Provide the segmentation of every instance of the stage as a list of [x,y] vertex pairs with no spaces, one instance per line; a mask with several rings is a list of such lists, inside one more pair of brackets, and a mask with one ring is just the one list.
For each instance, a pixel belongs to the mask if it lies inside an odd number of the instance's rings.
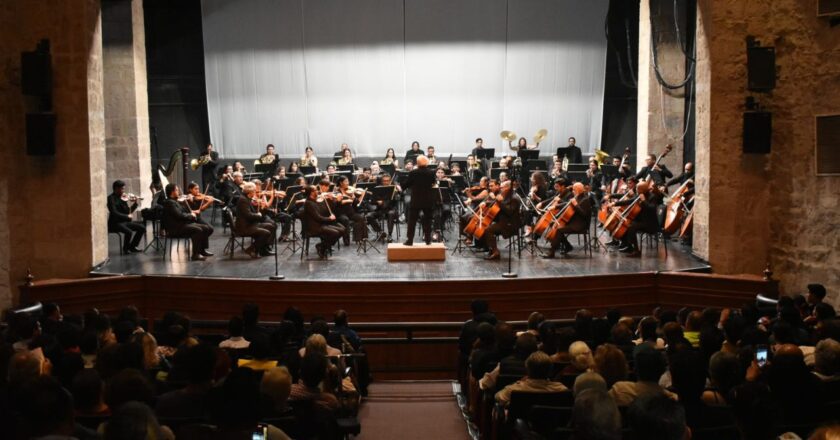
[[[456,251],[457,239],[456,235],[447,241],[446,262],[387,262],[386,243],[376,243],[378,250],[370,249],[365,253],[358,252],[356,243],[336,249],[328,260],[319,260],[315,251],[315,240],[311,243],[309,255],[302,260],[299,249],[293,254],[287,243],[279,243],[279,272],[288,280],[314,281],[430,281],[496,279],[508,270],[508,240],[500,240],[503,259],[496,261],[483,260],[485,254],[465,248]],[[616,251],[593,249],[592,256],[586,254],[573,236],[571,241],[575,248],[570,254],[552,259],[544,259],[524,246],[521,256],[514,250],[511,265],[512,270],[521,278],[529,279],[590,276],[652,272],[709,272],[711,268],[708,264],[692,255],[689,246],[673,241],[669,242],[667,256],[661,242],[658,248],[645,245],[640,258],[628,257]],[[275,272],[275,257],[252,259],[240,250],[236,251],[233,259],[222,253],[229,236],[217,225],[210,243],[210,250],[216,254],[205,261],[190,261],[183,244],[164,260],[162,253],[150,248],[145,253],[120,255],[116,237],[111,235],[109,259],[91,272],[91,276],[124,275],[168,275],[181,277],[266,279]],[[414,243],[419,247],[426,246],[421,243]],[[546,245],[540,240],[539,247]]]

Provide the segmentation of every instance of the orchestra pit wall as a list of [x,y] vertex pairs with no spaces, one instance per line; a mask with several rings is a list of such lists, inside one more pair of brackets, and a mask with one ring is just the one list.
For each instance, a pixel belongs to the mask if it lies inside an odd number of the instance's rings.
[[[24,279],[29,267],[38,278],[78,278],[86,276],[91,266],[107,258],[105,159],[102,42],[99,0],[5,0],[0,3],[0,155],[0,295],[0,310],[17,302],[18,286]],[[38,110],[34,100],[21,94],[21,52],[34,50],[39,40],[50,39],[53,84],[52,107],[56,115],[56,155],[47,157],[27,156],[25,146],[25,112]]]
[[[840,28],[830,26],[828,20],[816,17],[815,3],[796,0],[735,1],[699,0],[697,19],[697,190],[693,252],[708,260],[716,273],[760,273],[768,261],[785,294],[802,293],[808,283],[819,282],[827,285],[830,303],[840,307],[840,234],[837,229],[840,224],[840,177],[817,177],[815,171],[815,115],[840,112]],[[746,96],[754,96],[765,109],[773,113],[772,153],[766,155],[742,153],[742,115]],[[776,87],[771,93],[751,93],[746,90],[746,36],[754,36],[765,46],[774,46],[776,51],[777,78]]]

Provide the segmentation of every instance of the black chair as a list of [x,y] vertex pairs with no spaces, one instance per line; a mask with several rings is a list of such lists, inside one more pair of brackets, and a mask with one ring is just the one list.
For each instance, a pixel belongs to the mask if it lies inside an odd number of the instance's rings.
[[120,254],[121,255],[125,254],[125,252],[123,244],[124,243],[123,236],[124,235],[122,232],[109,230],[108,232],[109,236],[112,234],[116,235],[118,237],[118,241]]
[[668,237],[660,230],[654,233],[649,232],[639,231],[639,243],[641,248],[642,243],[648,242],[647,243],[649,249],[654,249],[658,251],[660,242],[662,242],[665,253],[666,259],[668,255],[668,245],[667,247]]
[[560,407],[540,405],[533,405],[528,413],[527,422],[530,429],[546,437],[550,436],[555,429],[569,426],[572,418],[573,411],[573,407]]
[[180,245],[183,241],[189,257],[191,249],[191,238],[184,236],[171,235],[164,228],[160,228],[160,234],[163,239],[163,259],[166,260],[168,254],[171,260],[171,255],[173,244],[177,247],[177,251],[180,251]]
[[223,252],[225,254],[230,254],[230,258],[234,259],[234,253],[237,247],[243,250],[245,249],[245,237],[238,236],[235,226],[235,218],[231,210],[226,207],[222,208],[222,217],[223,223],[230,225],[230,235]]
[[542,393],[536,392],[525,392],[515,391],[511,393],[510,402],[508,408],[508,420],[514,420],[518,418],[526,419],[532,407],[536,405],[559,407],[572,407],[574,404],[574,397],[571,391]]
[[[592,249],[590,235],[590,231],[588,227],[584,232],[576,233],[570,233],[566,235],[571,236],[578,236],[578,245],[582,247],[584,251],[584,255],[588,255],[591,259],[592,255]],[[581,246],[581,239],[583,240],[583,244]]]

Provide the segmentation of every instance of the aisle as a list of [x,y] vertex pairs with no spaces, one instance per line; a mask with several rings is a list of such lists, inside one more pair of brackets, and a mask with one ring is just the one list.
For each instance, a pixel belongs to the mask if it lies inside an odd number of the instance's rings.
[[454,381],[388,381],[373,383],[369,388],[369,396],[362,405],[359,414],[362,430],[361,435],[357,438],[361,440],[382,440],[399,439],[403,440],[422,439],[436,439],[469,440],[466,423],[462,417],[452,388]]

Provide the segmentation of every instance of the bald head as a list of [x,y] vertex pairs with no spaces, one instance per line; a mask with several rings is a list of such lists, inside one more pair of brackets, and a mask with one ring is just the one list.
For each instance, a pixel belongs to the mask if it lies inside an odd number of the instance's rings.
[[424,155],[418,155],[416,159],[416,165],[419,167],[424,167],[428,166],[429,162],[429,159]]
[[575,182],[572,187],[574,194],[577,195],[581,194],[585,192],[585,187],[583,183],[579,182]]

